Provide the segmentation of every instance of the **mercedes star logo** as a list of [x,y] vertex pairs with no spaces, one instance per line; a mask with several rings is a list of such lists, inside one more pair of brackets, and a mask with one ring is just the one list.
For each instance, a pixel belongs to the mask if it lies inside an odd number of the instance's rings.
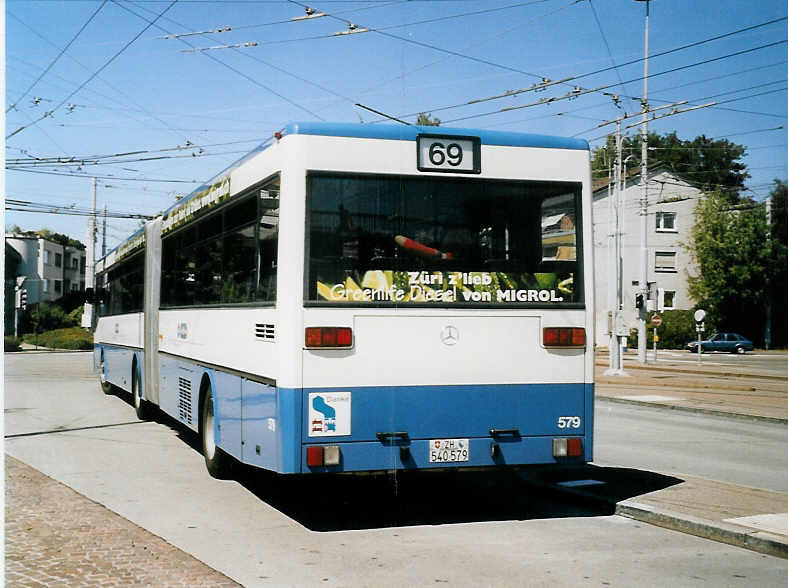
[[441,340],[444,344],[448,346],[452,346],[458,343],[459,339],[459,332],[457,328],[453,326],[449,325],[449,326],[444,327],[441,333]]

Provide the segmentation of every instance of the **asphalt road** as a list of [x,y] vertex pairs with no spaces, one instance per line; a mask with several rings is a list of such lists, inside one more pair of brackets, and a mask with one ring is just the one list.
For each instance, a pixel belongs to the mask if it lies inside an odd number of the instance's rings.
[[[538,491],[509,476],[486,477],[433,474],[392,478],[314,478],[291,481],[249,470],[242,472],[239,481],[217,481],[208,476],[194,437],[167,419],[139,424],[127,399],[103,395],[89,370],[90,354],[5,355],[6,452],[154,533],[246,586],[596,586],[782,586],[788,569],[786,561],[618,517]],[[607,432],[599,437],[598,458],[615,459],[608,447],[632,442]],[[661,442],[646,445],[641,463],[655,463]],[[608,426],[603,416],[597,423],[597,431]],[[661,426],[652,418],[646,428]],[[636,413],[623,418],[639,419]]]
[[785,450],[788,445],[788,428],[781,424],[703,415],[665,409],[627,405],[597,399],[595,415],[595,463],[602,465],[613,465],[679,474],[687,474],[752,487],[788,492],[788,457]]

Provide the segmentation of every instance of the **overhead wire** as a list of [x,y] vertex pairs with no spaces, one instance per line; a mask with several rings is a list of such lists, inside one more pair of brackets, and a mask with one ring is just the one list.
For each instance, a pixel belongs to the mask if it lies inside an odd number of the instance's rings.
[[[324,120],[322,117],[305,107],[249,75],[219,59],[210,53],[202,52],[200,54],[230,70],[255,85],[262,88],[293,106],[303,111],[320,120]],[[142,20],[149,21],[146,17],[132,10],[124,5],[119,5]],[[178,41],[192,48],[196,47],[184,39],[179,38]],[[160,30],[169,34],[169,31],[159,25],[154,25]],[[148,25],[153,26],[155,21]]]
[[51,115],[67,102],[91,81],[102,71],[112,63],[146,31],[160,18],[177,3],[178,0],[172,0],[168,6],[156,17],[156,19],[148,24],[90,76],[54,108],[46,113],[40,118],[34,121],[30,124],[19,128],[5,137],[7,139],[32,126]]
[[5,209],[20,212],[27,212],[51,214],[57,214],[77,216],[98,216],[112,218],[137,219],[151,219],[155,217],[139,213],[107,211],[100,212],[85,208],[79,208],[74,205],[67,206],[55,204],[49,204],[9,198],[5,198]]
[[[257,62],[286,75],[309,85],[311,85],[327,93],[351,103],[355,103],[355,100],[341,94],[314,81],[299,75],[287,69],[275,65],[256,56],[252,53],[247,51],[241,51],[239,48],[227,47],[233,50],[237,54]],[[177,22],[170,18],[163,19],[179,27],[187,28],[182,24]],[[206,38],[212,40],[211,36]],[[187,43],[191,48],[193,46]]]
[[107,4],[108,0],[103,0],[96,10],[92,13],[88,19],[71,39],[43,71],[16,101],[7,108],[6,113],[15,108],[15,107],[38,83],[52,68],[62,56],[76,40],[95,17],[103,8]]
[[[649,55],[650,59],[670,54],[762,27],[786,20],[788,17],[782,17],[698,41]],[[476,99],[448,106],[443,106],[423,109],[422,112],[437,112],[464,107],[473,104],[510,97],[536,89],[540,89],[540,85],[507,91],[498,95]],[[706,64],[723,59],[740,55],[754,51],[785,43],[788,39],[784,39],[778,42],[730,54],[710,60],[705,60],[692,65],[668,70],[659,74],[650,74],[649,78],[668,73],[672,73],[679,70]],[[638,58],[613,67],[606,67],[582,74],[567,76],[557,82],[551,84],[565,83],[567,86],[571,82],[622,67],[643,62],[645,58]],[[599,88],[595,88],[593,92],[605,90],[616,86],[618,84],[607,84]],[[625,84],[643,80],[643,76],[618,83]],[[414,115],[412,114],[399,114],[400,118]],[[536,76],[545,80],[547,76]],[[518,73],[528,73],[517,70]],[[526,74],[532,76],[536,74]]]
[[593,0],[587,0],[590,7],[604,44],[610,60],[618,78],[622,90],[626,90],[625,86],[618,67],[616,64],[614,59],[600,20],[594,6]]
[[[569,2],[553,10],[528,19],[516,25],[498,32],[482,40],[477,40],[470,44],[463,47],[461,51],[466,51],[471,48],[486,44],[492,40],[500,38],[527,25],[562,11],[576,4],[575,0]],[[453,57],[452,55],[447,55],[442,58],[412,69],[382,83],[368,88],[360,92],[362,96],[375,88],[379,88],[383,87],[389,83],[403,78],[417,72],[442,62]],[[431,110],[425,110],[425,112],[434,112]],[[412,114],[406,116],[413,116]]]
[[7,170],[46,175],[71,177],[92,178],[107,180],[111,180],[148,182],[169,183],[196,184],[201,184],[203,180],[168,179],[166,178],[151,178],[129,177],[123,177],[116,175],[100,175],[88,173],[60,172],[54,171],[38,170],[26,168],[6,167]]
[[[86,88],[86,90],[103,98],[119,105],[123,105],[123,108],[117,108],[103,107],[91,105],[78,104],[74,105],[79,108],[88,108],[114,110],[119,112],[124,116],[136,121],[130,113],[137,112],[141,112],[145,114],[150,118],[159,122],[165,129],[174,133],[179,131],[138,103],[132,100],[128,95],[117,88],[103,77],[97,76],[97,80],[101,82],[119,95],[123,96],[128,101],[126,105],[119,100],[94,88]],[[69,54],[65,54],[69,59],[87,71],[92,70],[90,68]],[[56,45],[32,29],[31,30],[35,35],[51,46],[56,47]],[[76,86],[77,84],[57,74],[52,74],[53,76],[70,85]],[[15,57],[15,61],[34,67],[35,65]],[[133,104],[136,108],[130,108],[127,104]],[[56,122],[55,126],[67,126],[65,125],[58,125]]]
[[97,160],[124,157],[124,156],[163,153],[174,151],[182,151],[194,149],[204,149],[210,147],[217,147],[242,144],[247,143],[259,143],[265,140],[264,138],[256,138],[251,139],[208,144],[190,144],[158,149],[138,149],[121,151],[110,154],[99,154],[83,156],[70,156],[65,158],[59,157],[34,157],[11,159],[6,160],[7,164],[13,165],[33,163],[72,163],[76,161]]

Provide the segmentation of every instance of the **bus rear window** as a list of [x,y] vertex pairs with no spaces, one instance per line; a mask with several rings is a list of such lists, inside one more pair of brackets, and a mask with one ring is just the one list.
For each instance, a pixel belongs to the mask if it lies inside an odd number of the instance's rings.
[[308,177],[305,299],[307,303],[343,305],[484,306],[549,306],[582,303],[580,183],[572,183],[332,174],[315,173]]

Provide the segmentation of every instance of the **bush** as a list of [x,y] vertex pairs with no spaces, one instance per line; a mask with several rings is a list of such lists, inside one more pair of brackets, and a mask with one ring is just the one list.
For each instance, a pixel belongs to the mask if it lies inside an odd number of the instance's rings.
[[[694,310],[667,310],[660,314],[663,323],[656,329],[659,337],[658,348],[665,349],[684,349],[688,341],[697,340],[697,335],[694,317]],[[637,330],[633,329],[630,333],[628,340],[628,348],[637,348]],[[648,321],[647,326],[647,341],[649,349],[653,348],[653,325]],[[705,325],[704,338],[714,333],[714,325],[707,320]],[[650,313],[649,318],[655,313]]]
[[20,343],[21,345],[21,340],[15,337],[11,336],[4,336],[4,351],[6,352],[21,351]]
[[48,348],[80,350],[88,350],[93,349],[93,337],[90,332],[77,327],[69,327],[71,328],[58,329],[38,334],[27,334],[23,337],[25,342]]
[[67,314],[63,308],[56,304],[52,303],[41,303],[31,306],[26,310],[22,317],[20,328],[24,333],[44,332],[64,328],[78,326],[79,322],[74,318]]

